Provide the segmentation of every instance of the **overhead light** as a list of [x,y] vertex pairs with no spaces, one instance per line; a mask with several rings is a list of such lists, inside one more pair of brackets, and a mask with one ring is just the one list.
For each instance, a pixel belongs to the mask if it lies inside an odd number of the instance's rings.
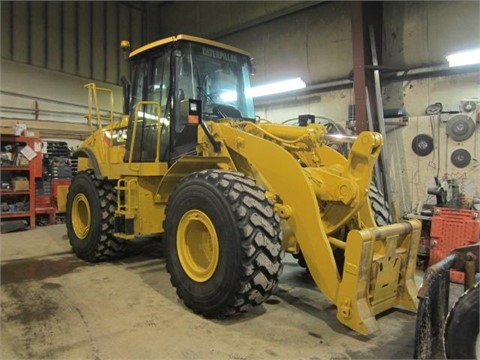
[[250,93],[251,97],[258,97],[275,94],[301,89],[306,87],[306,83],[299,77],[291,79],[254,87],[250,88]]
[[224,92],[220,94],[220,99],[224,102],[233,102],[237,101],[238,96],[236,91],[224,91]]
[[460,66],[476,64],[480,63],[480,48],[475,49],[464,51],[453,53],[445,57],[449,63],[449,67],[453,67]]

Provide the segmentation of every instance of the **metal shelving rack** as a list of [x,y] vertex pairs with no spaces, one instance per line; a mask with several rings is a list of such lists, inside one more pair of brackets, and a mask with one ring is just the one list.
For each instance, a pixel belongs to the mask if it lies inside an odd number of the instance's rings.
[[[14,176],[25,176],[29,181],[29,187],[28,191],[0,190],[1,201],[3,202],[5,198],[10,198],[20,196],[28,197],[29,206],[27,211],[23,211],[1,212],[0,217],[0,221],[4,221],[8,219],[13,219],[28,218],[30,229],[34,229],[36,225],[36,207],[35,179],[42,176],[42,154],[41,150],[42,142],[40,139],[31,137],[4,135],[0,135],[1,143],[2,148],[6,145],[19,146],[24,146],[28,145],[32,150],[36,152],[36,156],[30,160],[28,166],[0,166],[0,169],[2,181],[9,181]],[[4,175],[9,173],[9,176]]]

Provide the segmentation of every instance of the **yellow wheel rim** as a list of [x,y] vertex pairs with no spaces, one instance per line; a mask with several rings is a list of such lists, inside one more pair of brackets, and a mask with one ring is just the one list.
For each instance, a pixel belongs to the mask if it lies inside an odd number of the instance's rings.
[[183,269],[192,280],[199,282],[205,282],[211,278],[215,271],[218,264],[219,254],[219,246],[217,234],[213,224],[208,216],[200,210],[190,210],[184,214],[179,223],[176,240],[179,259]]
[[77,237],[82,240],[85,239],[88,234],[91,227],[91,211],[89,202],[87,198],[84,194],[77,194],[73,200],[72,211],[72,222],[74,231]]

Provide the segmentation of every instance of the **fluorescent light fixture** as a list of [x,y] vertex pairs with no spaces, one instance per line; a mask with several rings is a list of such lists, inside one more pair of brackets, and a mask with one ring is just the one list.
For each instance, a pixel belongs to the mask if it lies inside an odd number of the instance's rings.
[[[141,118],[149,120],[153,120],[157,121],[158,120],[158,116],[140,111],[138,111],[137,114],[138,118]],[[169,126],[170,123],[168,119],[161,117],[160,120],[160,124]]]
[[476,64],[480,63],[480,48],[475,49],[464,51],[453,53],[445,57],[449,63],[449,67],[453,67],[460,66]]
[[258,97],[275,94],[301,89],[306,87],[305,82],[299,77],[296,78],[282,81],[281,81],[265,85],[250,88],[250,97]]
[[158,120],[158,117],[155,115],[147,113],[145,113],[141,111],[137,112],[137,118],[142,118],[150,120]]

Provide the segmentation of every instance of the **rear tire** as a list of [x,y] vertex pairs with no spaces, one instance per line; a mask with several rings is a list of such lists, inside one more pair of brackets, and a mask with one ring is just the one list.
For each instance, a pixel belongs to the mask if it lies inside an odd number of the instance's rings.
[[[387,225],[393,223],[392,218],[388,204],[385,200],[383,193],[379,190],[373,182],[371,182],[369,190],[369,196],[370,204],[375,222],[379,226]],[[338,270],[341,276],[343,274],[344,256],[344,250],[337,248],[333,250],[334,257],[336,261]],[[298,265],[308,269],[307,265],[302,252],[301,251],[293,256],[298,260]],[[341,230],[345,232],[345,229]]]
[[66,224],[68,237],[73,250],[78,257],[86,261],[94,262],[116,258],[123,254],[126,248],[126,242],[118,239],[113,236],[114,230],[114,214],[116,207],[116,198],[113,186],[110,182],[97,179],[92,170],[86,170],[76,174],[69,189],[67,197],[66,214]]
[[207,317],[221,317],[233,315],[244,310],[248,307],[261,304],[275,291],[282,268],[281,260],[283,253],[278,215],[274,212],[272,202],[266,198],[264,190],[256,186],[254,181],[240,173],[218,170],[206,170],[189,175],[181,181],[171,196],[166,211],[164,242],[166,258],[166,266],[178,295],[184,301],[185,305],[194,311]]
[[379,226],[387,225],[393,222],[389,206],[384,197],[384,194],[378,189],[376,185],[372,182],[369,189],[369,198],[375,222]]

